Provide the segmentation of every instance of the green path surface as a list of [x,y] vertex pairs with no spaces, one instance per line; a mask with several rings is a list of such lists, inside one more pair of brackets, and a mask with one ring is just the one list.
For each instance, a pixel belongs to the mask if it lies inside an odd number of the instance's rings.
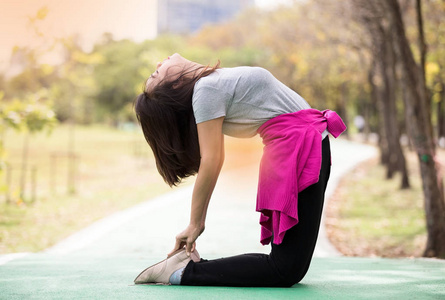
[[0,299],[411,299],[445,299],[445,262],[437,260],[411,259],[351,258],[340,257],[332,258],[315,258],[307,275],[301,283],[289,288],[243,288],[209,287],[157,286],[142,285],[136,286],[132,284],[134,277],[139,273],[141,264],[154,262],[162,258],[143,259],[136,256],[115,256],[105,257],[101,256],[32,254],[24,258],[15,260],[0,267]]

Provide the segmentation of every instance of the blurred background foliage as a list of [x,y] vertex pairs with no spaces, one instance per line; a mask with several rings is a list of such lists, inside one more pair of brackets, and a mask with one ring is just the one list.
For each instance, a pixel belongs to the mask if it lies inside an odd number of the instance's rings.
[[[111,34],[105,33],[88,53],[80,47],[75,36],[55,41],[63,52],[63,64],[53,65],[40,63],[38,50],[26,48],[15,48],[10,62],[19,67],[20,72],[9,78],[0,75],[0,89],[3,94],[2,105],[43,89],[47,89],[51,106],[61,123],[73,118],[79,124],[106,122],[113,124],[134,120],[131,106],[134,98],[141,90],[144,81],[155,68],[156,62],[175,52],[179,52],[187,58],[205,64],[214,64],[219,59],[224,67],[243,65],[253,65],[265,67],[286,84],[304,96],[314,106],[321,109],[328,106],[339,111],[348,122],[351,116],[361,113],[367,106],[371,111],[369,122],[370,130],[377,133],[378,121],[375,115],[376,105],[370,102],[370,88],[366,72],[371,56],[371,42],[366,36],[365,29],[357,23],[352,16],[353,12],[340,11],[339,5],[333,6],[320,1],[309,1],[283,7],[269,11],[250,9],[229,22],[208,26],[196,34],[188,36],[163,35],[139,44],[129,40],[114,40]],[[443,101],[443,91],[445,46],[443,14],[443,5],[441,1],[426,1],[424,7],[428,19],[425,23],[425,33],[429,50],[426,71],[427,84],[435,103]],[[414,45],[417,39],[415,24],[407,22],[407,31]],[[407,20],[411,20],[408,15],[415,13],[412,9],[406,9]]]
[[132,100],[141,90],[144,81],[155,69],[156,62],[175,52],[179,52],[186,57],[204,64],[214,64],[219,59],[224,67],[231,67],[241,65],[251,65],[262,66],[271,70],[274,75],[307,98],[313,105],[322,108],[339,106],[340,87],[345,81],[349,84],[348,106],[352,113],[356,110],[357,100],[363,86],[364,79],[360,71],[359,53],[347,45],[329,39],[333,36],[326,30],[333,25],[326,24],[324,29],[317,19],[317,12],[307,13],[313,8],[308,4],[269,11],[251,10],[226,23],[207,27],[197,34],[190,36],[180,36],[166,35],[137,44],[129,40],[114,41],[111,34],[104,34],[103,38],[94,45],[93,50],[85,53],[77,43],[76,36],[57,41],[63,49],[63,63],[59,65],[40,64],[38,54],[33,49],[19,48],[15,49],[12,60],[21,66],[21,72],[10,78],[2,77],[1,88],[4,92],[2,103],[9,102],[15,97],[37,92],[42,88],[48,89],[51,96],[52,104],[58,120],[63,122],[73,117],[78,124],[88,124],[107,121],[111,124],[134,120],[131,110]]

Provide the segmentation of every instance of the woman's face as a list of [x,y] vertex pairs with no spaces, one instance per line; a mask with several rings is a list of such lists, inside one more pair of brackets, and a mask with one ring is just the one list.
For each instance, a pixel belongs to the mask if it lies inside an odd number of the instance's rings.
[[156,71],[150,76],[146,83],[146,91],[152,86],[154,86],[160,82],[165,78],[177,74],[179,77],[180,72],[189,67],[197,64],[193,62],[186,59],[177,53],[175,53],[162,61],[157,63]]

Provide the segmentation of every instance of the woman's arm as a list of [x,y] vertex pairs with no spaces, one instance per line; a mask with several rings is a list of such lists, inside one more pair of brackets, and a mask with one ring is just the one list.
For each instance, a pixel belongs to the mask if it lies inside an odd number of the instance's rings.
[[209,202],[223,164],[224,158],[224,137],[222,131],[223,117],[216,119],[197,124],[197,126],[201,157],[200,165],[192,196],[191,213],[190,222],[187,228],[182,232],[176,236],[176,243],[173,251],[179,249],[185,245],[188,254],[194,250],[196,240],[204,230],[207,210]]

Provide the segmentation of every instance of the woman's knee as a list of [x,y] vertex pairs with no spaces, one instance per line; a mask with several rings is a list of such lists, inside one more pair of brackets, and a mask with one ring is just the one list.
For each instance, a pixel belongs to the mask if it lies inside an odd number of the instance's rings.
[[290,266],[285,270],[281,270],[280,275],[279,286],[282,287],[290,287],[298,283],[304,278],[306,274],[308,269],[307,265],[302,265],[298,264],[292,267]]
[[303,278],[304,277],[299,278],[295,278],[291,277],[293,278],[288,278],[280,280],[276,286],[279,287],[287,288],[299,283]]

